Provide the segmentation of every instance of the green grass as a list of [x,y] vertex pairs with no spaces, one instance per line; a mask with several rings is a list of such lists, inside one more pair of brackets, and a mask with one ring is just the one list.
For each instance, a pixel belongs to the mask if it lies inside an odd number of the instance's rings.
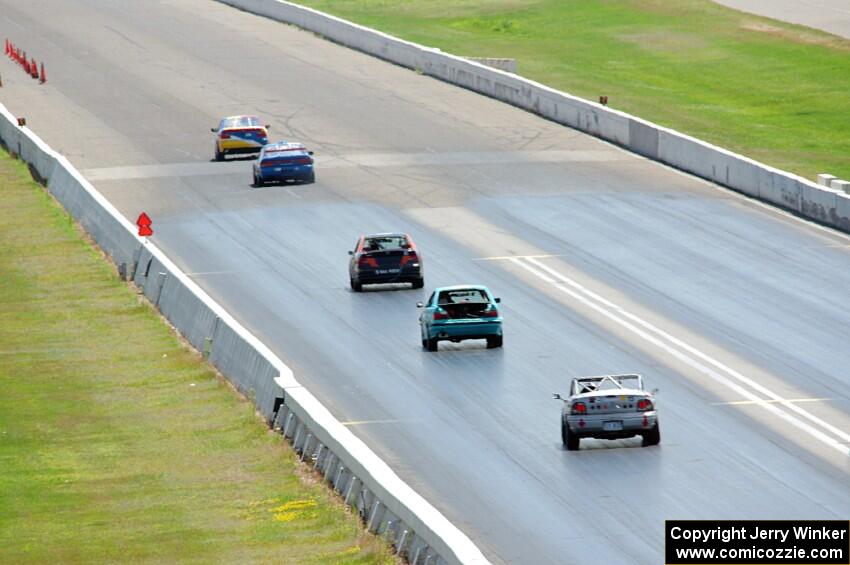
[[516,58],[520,74],[553,87],[593,100],[607,94],[610,106],[722,146],[777,167],[811,178],[825,171],[850,179],[850,41],[809,29],[740,13],[704,0],[297,0],[298,2],[415,42],[460,55]]
[[59,206],[31,179],[25,166],[0,152],[0,510],[0,563],[47,563],[156,562],[241,563],[246,562],[363,564],[396,562],[379,539],[364,533],[357,519],[297,461],[289,447],[258,420],[251,405],[212,372],[115,273]]

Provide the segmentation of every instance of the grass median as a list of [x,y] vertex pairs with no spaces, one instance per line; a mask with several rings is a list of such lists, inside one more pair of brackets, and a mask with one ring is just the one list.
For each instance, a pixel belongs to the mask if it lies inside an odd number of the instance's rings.
[[253,408],[178,338],[148,305],[123,282],[64,212],[30,177],[25,165],[0,151],[0,509],[0,563],[155,562],[242,563],[246,562],[382,564],[396,563],[387,548],[376,538],[364,532],[356,518],[299,464],[289,446],[259,421]]
[[591,100],[607,94],[610,106],[705,140],[782,169],[813,179],[818,172],[850,178],[850,42],[828,34],[732,10],[704,0],[295,0],[303,4],[397,36],[458,55],[516,58],[520,75]]

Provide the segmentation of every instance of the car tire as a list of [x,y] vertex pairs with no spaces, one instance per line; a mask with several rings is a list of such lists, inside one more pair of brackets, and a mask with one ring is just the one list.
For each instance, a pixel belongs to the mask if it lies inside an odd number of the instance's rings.
[[350,283],[351,289],[355,292],[362,292],[362,283],[358,282],[353,279],[350,279]]
[[648,431],[642,434],[643,440],[643,446],[652,446],[660,444],[660,426],[657,420],[654,427]]
[[570,431],[569,427],[566,422],[562,420],[561,424],[562,436],[562,442],[565,447],[568,451],[575,451],[579,450],[580,442],[580,438],[575,434]]
[[412,288],[416,289],[423,288],[424,286],[424,279],[422,278],[418,278],[412,282]]
[[311,172],[305,179],[304,182],[308,184],[309,184],[315,183],[315,172]]
[[486,338],[487,342],[487,349],[500,348],[503,346],[503,336],[499,335],[497,336],[489,336]]
[[438,349],[438,340],[435,338],[427,338],[426,341],[426,349],[430,352],[436,352]]
[[219,162],[224,160],[224,154],[223,152],[219,150],[218,146],[216,145],[214,156],[215,160]]
[[260,177],[255,174],[254,175],[254,187],[262,187],[266,184],[265,183]]
[[651,445],[658,445],[661,441],[661,427],[656,420],[654,425],[651,430],[643,433],[643,444],[645,448]]

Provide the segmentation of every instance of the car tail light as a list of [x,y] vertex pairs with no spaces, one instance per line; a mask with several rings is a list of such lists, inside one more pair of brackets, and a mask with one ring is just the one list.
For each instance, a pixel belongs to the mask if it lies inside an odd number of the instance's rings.
[[297,164],[305,165],[306,164],[312,164],[312,159],[308,157],[298,157],[300,158],[296,158],[294,162]]
[[220,138],[223,139],[230,139],[230,133],[226,132],[221,132],[220,134]]
[[587,410],[586,405],[582,402],[575,402],[572,406],[572,414],[585,414]]
[[653,405],[651,401],[647,399],[640,399],[637,403],[637,411],[648,411],[653,410]]
[[406,255],[402,256],[400,266],[404,267],[403,266],[410,262],[414,262],[414,263],[418,261],[418,257],[415,251],[411,251]]
[[358,260],[358,267],[370,267],[377,268],[378,266],[377,260],[375,258],[363,255]]
[[482,313],[482,317],[492,318],[494,317],[498,317],[499,313],[497,308],[492,305],[489,305],[486,310]]
[[434,313],[434,320],[440,320],[449,319],[449,315],[446,311],[441,309],[437,309]]

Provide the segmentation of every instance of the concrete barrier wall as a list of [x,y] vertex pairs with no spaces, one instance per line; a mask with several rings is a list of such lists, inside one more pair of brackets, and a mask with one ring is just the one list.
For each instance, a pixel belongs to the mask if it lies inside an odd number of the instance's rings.
[[325,478],[361,515],[370,530],[385,537],[399,553],[414,563],[484,564],[488,562],[474,544],[438,511],[401,480],[375,453],[344,426],[307,390],[300,385],[289,368],[186,275],[154,244],[137,236],[133,225],[125,218],[62,156],[56,153],[27,128],[20,128],[12,115],[0,104],[0,141],[23,160],[115,263],[123,277],[134,282],[176,329],[243,393],[254,402],[259,412],[291,440],[304,461],[312,462]]
[[507,72],[516,74],[518,71],[517,60],[510,58],[477,57],[465,57],[465,58],[478,63]]
[[642,155],[847,232],[850,221],[843,200],[840,207],[830,189],[787,172],[778,170],[705,142],[595,103],[550,88],[530,80],[431,48],[411,43],[312,9],[280,0],[217,0],[223,3],[317,33],[332,41],[514,105],[570,127],[601,138]]
[[267,422],[271,423],[274,418],[277,398],[283,398],[282,390],[274,380],[279,374],[274,363],[252,347],[239,330],[226,324],[219,324],[212,338],[213,345],[208,358],[223,374],[227,375],[236,388],[252,399]]

